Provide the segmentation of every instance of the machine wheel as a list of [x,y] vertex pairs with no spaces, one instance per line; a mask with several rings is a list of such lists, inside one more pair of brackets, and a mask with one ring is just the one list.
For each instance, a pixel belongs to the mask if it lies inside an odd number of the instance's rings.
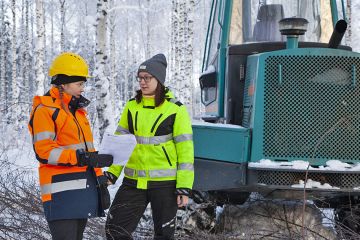
[[220,191],[215,191],[217,192],[212,192],[210,193],[216,201],[217,205],[229,204],[238,205],[245,203],[248,198],[250,194],[249,192],[238,192]]
[[340,198],[338,204],[335,209],[335,224],[336,230],[339,236],[346,239],[360,239],[360,199],[357,197],[344,197]]
[[360,235],[360,209],[356,209],[352,208],[352,209],[345,207],[341,207],[343,208],[336,208],[335,211],[335,224],[336,230],[339,236],[341,237],[345,237],[345,239],[359,239]]

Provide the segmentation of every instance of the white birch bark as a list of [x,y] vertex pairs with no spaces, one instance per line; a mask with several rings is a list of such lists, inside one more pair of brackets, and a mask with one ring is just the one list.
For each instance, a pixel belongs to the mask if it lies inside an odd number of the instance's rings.
[[[110,52],[110,87],[111,85],[110,90],[111,108],[114,113],[117,108],[116,107],[116,99],[115,95],[116,89],[116,81],[115,83],[116,75],[116,47],[115,36],[116,22],[115,24],[116,19],[116,15],[114,11],[109,14],[109,28],[110,36],[109,34]],[[111,10],[114,6],[114,0],[109,0],[109,7]]]
[[44,62],[42,66],[42,70],[44,74],[44,89],[46,89],[48,88],[50,84],[46,81],[46,78],[48,71],[46,64],[45,64],[47,56],[47,51],[48,51],[46,46],[47,46],[46,40],[47,38],[46,33],[46,29],[47,29],[45,24],[46,22],[46,14],[45,1],[43,4],[42,25],[43,30],[44,28],[43,35],[42,41],[43,39],[44,53],[43,51],[44,56],[43,60]]
[[1,30],[0,32],[2,37],[0,39],[0,102],[3,107],[5,107],[6,97],[5,90],[6,90],[5,71],[6,71],[5,66],[5,60],[6,56],[5,55],[5,30],[6,32],[5,24],[4,19],[5,21],[5,14],[4,1],[1,1],[1,6],[0,13],[1,19],[0,24],[1,22]]
[[51,54],[50,55],[51,59],[53,59],[55,54],[54,47],[55,47],[54,44],[54,16],[55,10],[54,12],[54,7],[53,2],[50,6],[50,23],[51,27],[50,40],[50,50]]
[[45,33],[43,15],[43,10],[44,4],[43,0],[36,0],[36,22],[37,32],[36,30],[37,38],[36,44],[35,59],[35,94],[38,95],[43,95],[44,93],[44,84],[46,76],[45,77],[44,70],[44,66],[45,50],[44,41]]
[[113,115],[111,111],[109,91],[109,79],[106,73],[106,65],[108,61],[108,58],[106,50],[107,26],[107,0],[97,0],[97,9],[96,32],[96,52],[95,75],[96,101],[97,105],[96,106],[99,129],[100,138],[101,140],[105,131],[109,126],[114,127]]
[[65,51],[65,12],[65,0],[59,0],[60,6],[60,22],[61,26],[60,35],[60,51],[63,52]]
[[352,13],[351,4],[351,0],[347,0],[346,3],[346,10],[348,27],[347,28],[347,34],[345,35],[346,39],[346,43],[347,45],[351,45],[352,33],[352,22],[351,24],[352,18]]
[[11,3],[11,9],[13,18],[12,19],[12,45],[12,82],[11,86],[13,103],[15,103],[18,99],[17,100],[19,93],[17,83],[17,54],[16,50],[17,46],[17,42],[16,25],[17,27],[16,20],[16,7],[15,0],[12,0]]
[[180,80],[178,79],[180,68],[179,61],[179,34],[180,36],[179,27],[180,17],[178,0],[172,0],[172,9],[171,22],[172,20],[171,27],[171,53],[170,68],[171,78],[169,82],[169,85],[174,92],[175,96],[176,95],[178,90],[177,83]]
[[151,57],[150,55],[152,51],[151,50],[152,43],[151,36],[152,36],[151,32],[151,28],[155,27],[150,25],[152,25],[152,24],[150,11],[152,10],[151,5],[151,4],[150,0],[147,0],[146,17],[146,23],[147,21],[146,28],[146,42],[145,55],[145,59],[147,59]]
[[177,61],[179,64],[178,68],[177,83],[176,81],[177,87],[177,95],[180,100],[184,103],[184,99],[186,97],[180,93],[184,91],[182,88],[185,84],[184,82],[185,66],[184,67],[185,59],[185,49],[184,49],[186,34],[185,27],[186,29],[186,12],[185,14],[186,2],[188,0],[184,0],[179,2],[178,7],[179,18],[178,33],[178,40],[177,54],[178,58]]
[[[128,66],[130,65],[129,56],[129,50],[130,52],[129,45],[130,39],[129,35],[130,33],[129,28],[130,30],[129,24],[129,20],[130,19],[126,18],[125,32],[126,36],[126,47],[125,52],[124,71],[124,75],[125,77],[123,79],[124,83],[123,86],[124,86],[122,99],[124,103],[125,102],[128,100],[129,92],[129,70]],[[126,9],[126,15],[128,15],[128,11]]]
[[31,95],[29,80],[29,72],[31,68],[30,63],[30,56],[29,56],[31,49],[30,50],[29,35],[29,1],[26,0],[22,3],[25,5],[24,8],[24,14],[23,19],[24,17],[23,28],[23,39],[24,45],[23,43],[22,60],[22,71],[21,69],[20,73],[22,76],[23,82],[22,84],[24,89],[23,94],[20,95],[22,101],[29,102],[31,98],[30,93]]
[[24,65],[24,78],[25,88],[28,89],[27,99],[26,100],[30,102],[31,98],[32,98],[31,93],[32,92],[30,86],[31,86],[30,81],[30,74],[28,74],[31,68],[31,61],[30,52],[32,51],[31,46],[31,44],[29,34],[29,1],[26,1],[25,14],[25,42]]
[[[194,23],[193,14],[195,4],[194,0],[182,0],[184,1],[173,0],[172,3],[173,4],[172,8],[173,12],[172,17],[172,21],[171,45],[172,43],[171,52],[171,60],[172,84],[169,86],[174,88],[174,93],[177,98],[191,109],[193,90],[192,80],[193,72],[193,41],[194,37],[193,24]],[[192,111],[190,111],[191,115]]]
[[176,36],[175,38],[177,18],[176,5],[176,0],[172,0],[171,9],[171,24],[170,43],[170,55],[168,59],[169,69],[170,69],[169,73],[169,77],[168,81],[170,86],[173,85],[175,76],[175,49],[176,45],[175,42]]
[[193,49],[194,33],[194,15],[195,1],[193,0],[188,0],[186,10],[187,15],[186,26],[186,33],[185,44],[185,64],[184,83],[187,85],[183,88],[185,91],[184,95],[185,97],[184,104],[187,106],[190,111],[190,115],[193,115],[194,108],[193,105],[194,95],[193,80],[193,61],[194,57],[193,55],[194,47]]

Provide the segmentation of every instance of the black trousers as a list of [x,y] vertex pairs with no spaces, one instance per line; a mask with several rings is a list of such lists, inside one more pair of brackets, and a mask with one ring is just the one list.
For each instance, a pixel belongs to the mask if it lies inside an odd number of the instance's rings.
[[52,237],[52,240],[82,240],[87,221],[87,219],[69,219],[67,220],[61,220],[49,221],[48,223]]
[[135,230],[149,202],[151,203],[153,222],[154,220],[154,228],[155,234],[154,239],[160,240],[170,239],[174,239],[175,225],[177,208],[177,204],[175,192],[175,186],[171,187],[165,187],[151,188],[146,190],[138,189],[134,186],[131,186],[124,184],[120,187],[110,208],[106,224],[106,236],[108,240],[124,240],[133,239],[132,234]]

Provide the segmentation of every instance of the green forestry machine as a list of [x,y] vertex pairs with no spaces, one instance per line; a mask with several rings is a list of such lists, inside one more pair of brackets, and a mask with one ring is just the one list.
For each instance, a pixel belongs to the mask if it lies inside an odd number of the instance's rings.
[[203,121],[193,123],[195,154],[195,178],[194,189],[198,199],[213,198],[219,203],[229,202],[233,204],[243,204],[251,192],[257,192],[266,198],[285,199],[302,199],[306,191],[306,199],[313,200],[316,204],[325,203],[329,207],[338,209],[359,203],[360,187],[360,127],[360,81],[356,78],[360,69],[360,54],[352,51],[351,47],[345,46],[343,37],[347,29],[346,7],[343,0],[268,0],[264,1],[244,0],[213,0],[208,27],[202,71],[200,78],[201,96],[206,112]]

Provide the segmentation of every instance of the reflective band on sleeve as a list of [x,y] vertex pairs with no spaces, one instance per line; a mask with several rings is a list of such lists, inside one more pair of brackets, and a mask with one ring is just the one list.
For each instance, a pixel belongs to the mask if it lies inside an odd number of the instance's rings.
[[179,135],[175,137],[174,138],[174,142],[177,143],[185,141],[192,141],[193,139],[193,135],[191,134],[181,134],[183,135]]
[[46,132],[41,132],[34,135],[33,140],[33,144],[34,144],[39,141],[47,139],[54,140],[55,137],[55,133],[54,132],[44,131]]
[[85,144],[86,143],[81,143],[77,144],[73,144],[64,146],[62,146],[62,148],[67,149],[77,149],[75,150],[80,149],[84,149],[84,150],[86,149]]
[[163,170],[149,170],[149,174],[150,178],[165,177],[175,177],[176,175],[177,170],[175,169],[165,169]]
[[194,171],[194,165],[191,163],[182,163],[178,165],[178,170],[187,170]]
[[126,176],[133,177],[135,176],[135,170],[130,168],[125,167],[124,169],[124,173]]
[[134,177],[136,176],[136,172],[137,172],[137,176],[142,177],[146,177],[146,171],[144,170],[137,170],[126,167],[124,169],[124,173],[125,175],[130,177]]
[[131,132],[127,129],[120,126],[117,126],[117,128],[115,132],[117,134],[131,134]]
[[47,106],[42,105],[44,104],[39,104],[38,109],[39,109],[43,107],[49,108],[50,109],[54,111],[58,108],[56,108]]
[[43,195],[47,194],[51,194],[64,191],[73,190],[86,189],[87,183],[86,185],[87,179],[77,179],[79,180],[74,180],[59,182],[54,183],[50,184],[42,185],[40,188],[42,196]]
[[63,150],[64,149],[58,148],[53,148],[55,149],[51,150],[48,160],[48,164],[50,164],[57,165],[58,163],[58,159],[59,159],[61,154]]
[[167,142],[173,139],[172,134],[168,134],[168,135],[159,136],[149,137],[135,136],[138,144],[158,144]]

